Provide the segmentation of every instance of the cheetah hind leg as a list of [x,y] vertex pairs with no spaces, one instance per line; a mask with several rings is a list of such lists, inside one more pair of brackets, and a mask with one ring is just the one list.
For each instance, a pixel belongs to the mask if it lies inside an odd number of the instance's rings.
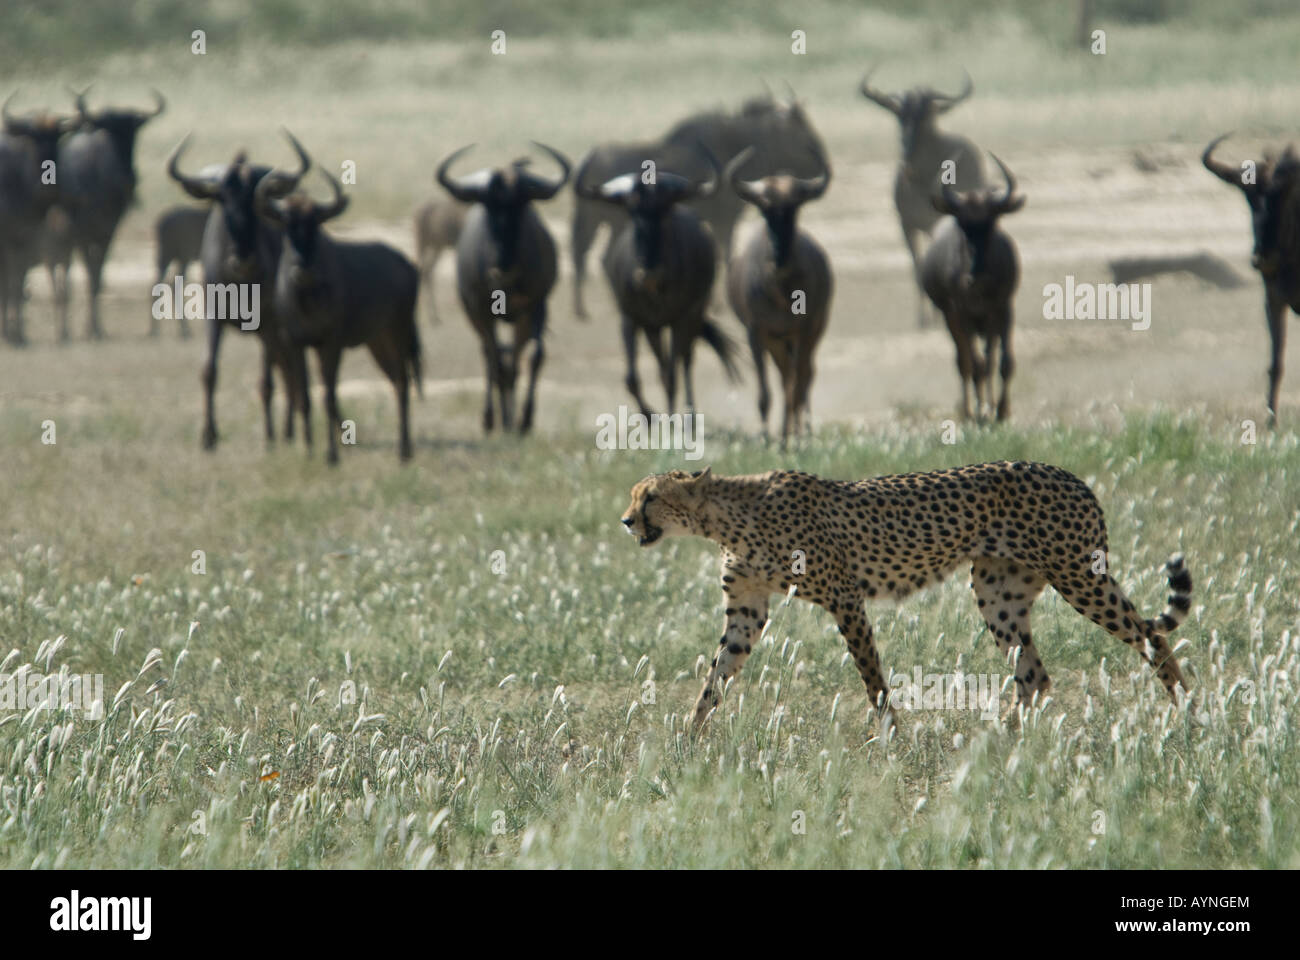
[[1046,580],[1023,565],[999,558],[979,558],[971,564],[972,585],[980,611],[1004,660],[1015,659],[1016,703],[1007,712],[1006,719],[1010,721],[1019,705],[1030,705],[1036,692],[1042,699],[1050,689],[1050,680],[1038,650],[1032,640],[1030,625],[1030,611],[1035,600],[1047,584]]

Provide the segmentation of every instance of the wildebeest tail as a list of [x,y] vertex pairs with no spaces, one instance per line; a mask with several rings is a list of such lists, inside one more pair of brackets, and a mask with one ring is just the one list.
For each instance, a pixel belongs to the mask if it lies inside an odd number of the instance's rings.
[[702,323],[701,330],[701,336],[716,352],[723,365],[729,380],[735,383],[739,378],[739,372],[736,362],[738,347],[735,341],[729,336],[712,320],[705,318]]

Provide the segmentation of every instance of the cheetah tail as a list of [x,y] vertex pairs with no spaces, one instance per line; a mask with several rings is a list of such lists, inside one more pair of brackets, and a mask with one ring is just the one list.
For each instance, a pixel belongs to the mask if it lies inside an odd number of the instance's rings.
[[1190,609],[1190,600],[1192,588],[1191,577],[1184,564],[1184,556],[1180,553],[1171,557],[1165,565],[1170,592],[1165,611],[1155,618],[1146,622],[1152,631],[1161,636],[1166,636],[1182,623]]

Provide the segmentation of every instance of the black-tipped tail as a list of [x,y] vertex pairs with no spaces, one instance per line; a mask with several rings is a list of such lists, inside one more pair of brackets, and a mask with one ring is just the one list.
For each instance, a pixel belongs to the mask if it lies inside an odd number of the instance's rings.
[[1162,636],[1167,636],[1183,622],[1189,612],[1191,603],[1192,581],[1184,563],[1183,554],[1175,554],[1165,565],[1170,591],[1165,611],[1149,622],[1154,632]]
[[701,330],[701,336],[716,352],[723,365],[729,380],[734,383],[739,380],[739,371],[736,364],[738,349],[736,342],[724,332],[712,320],[705,318],[702,323]]

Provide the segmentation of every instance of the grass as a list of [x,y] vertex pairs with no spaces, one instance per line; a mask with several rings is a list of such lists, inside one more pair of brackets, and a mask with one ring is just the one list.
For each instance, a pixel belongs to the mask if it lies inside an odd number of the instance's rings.
[[[675,464],[671,455],[596,451],[589,436],[472,446],[389,475],[311,470],[294,451],[223,462],[126,440],[149,432],[129,416],[94,425],[99,446],[20,447],[9,470],[22,484],[4,504],[5,572],[0,578],[0,634],[14,649],[3,669],[104,674],[104,718],[90,721],[79,711],[34,711],[0,719],[0,866],[381,867],[462,866],[1297,867],[1299,755],[1293,705],[1300,678],[1294,556],[1300,463],[1294,435],[1268,435],[1252,448],[1225,442],[1188,415],[1131,416],[1115,435],[1042,425],[968,433],[955,448],[919,424],[874,434],[829,428],[785,462],[832,476],[853,477],[1013,455],[1059,462],[1091,481],[1107,511],[1119,579],[1150,615],[1164,602],[1159,566],[1170,551],[1184,549],[1197,584],[1192,614],[1178,635],[1206,714],[1172,710],[1149,671],[1050,592],[1036,606],[1039,639],[1057,684],[1054,698],[1010,731],[970,711],[915,710],[887,745],[867,718],[865,693],[828,616],[799,602],[782,608],[704,739],[691,740],[681,725],[721,618],[714,548],[700,540],[639,552],[615,523],[635,478]],[[884,658],[894,672],[1005,674],[961,576],[896,608],[873,609]],[[744,436],[710,437],[708,460],[719,473],[770,467],[771,451]],[[132,484],[84,484],[78,479],[99,463],[113,476],[134,464]],[[14,434],[31,415],[8,410],[4,426]],[[76,489],[87,503],[70,523],[66,505]],[[192,549],[206,550],[206,575],[192,573]]]

